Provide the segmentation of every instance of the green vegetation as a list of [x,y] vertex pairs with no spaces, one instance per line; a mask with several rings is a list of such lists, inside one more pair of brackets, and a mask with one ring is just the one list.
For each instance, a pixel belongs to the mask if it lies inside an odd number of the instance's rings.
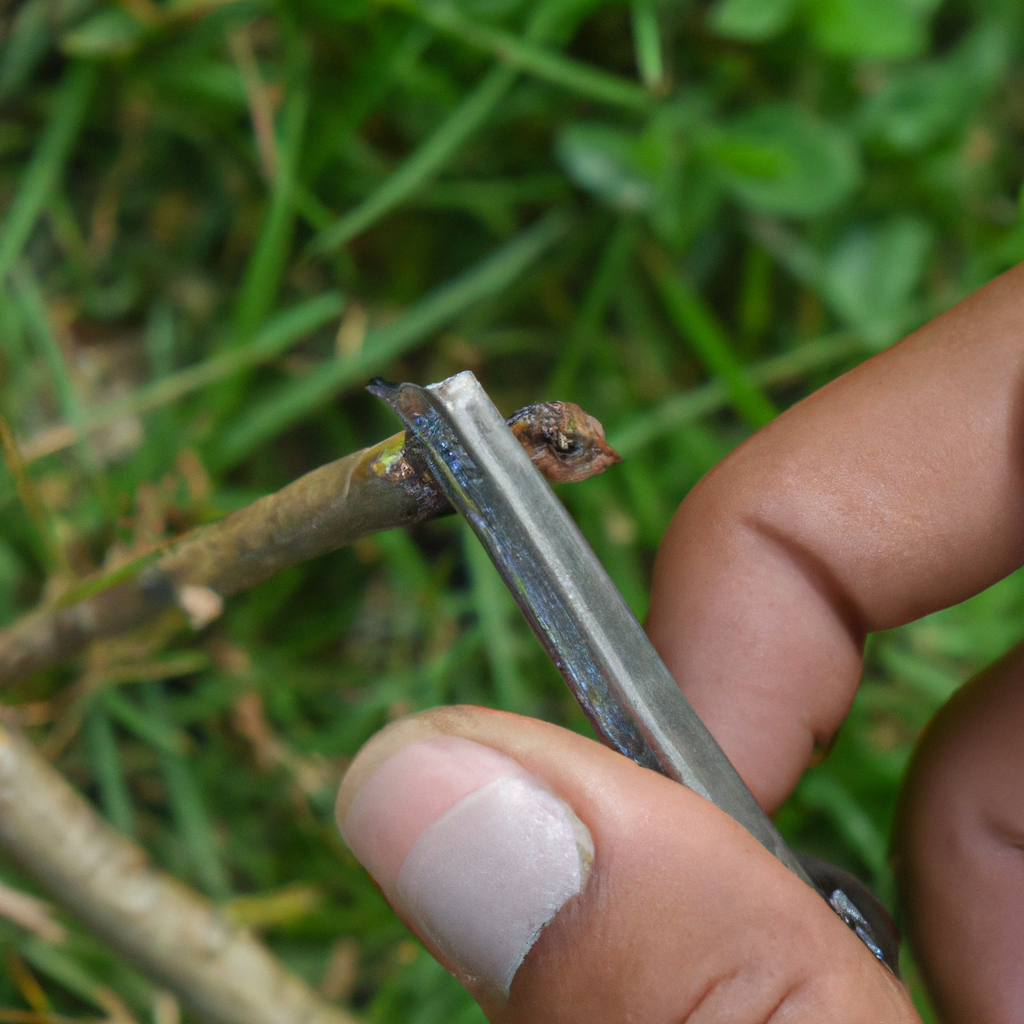
[[[26,476],[10,461],[0,480],[0,620],[8,622],[103,564],[236,507],[318,465],[396,430],[394,417],[360,388],[372,374],[427,383],[471,367],[505,413],[533,400],[571,398],[602,420],[626,462],[562,495],[632,607],[642,615],[652,554],[674,508],[697,479],[756,426],[1023,257],[1019,6],[1009,0],[632,0],[300,0],[275,5],[264,0],[9,0],[0,4],[0,408],[30,459]],[[450,518],[407,533],[389,533],[289,571],[228,602],[224,617],[198,635],[179,624],[116,642],[4,692],[6,718],[25,723],[50,758],[158,862],[251,922],[285,961],[369,1022],[480,1022],[480,1012],[406,934],[336,836],[330,810],[344,762],[389,717],[451,701],[477,702],[587,727],[464,526]],[[916,732],[961,680],[1020,636],[1024,578],[1014,577],[965,605],[872,640],[866,684],[830,758],[808,774],[779,820],[797,844],[852,868],[892,900],[886,845],[895,791]],[[72,921],[68,942],[55,947],[0,920],[0,943],[9,953],[0,1004],[88,1016],[110,1011],[106,985],[142,1020],[152,1020],[153,991]],[[10,865],[0,864],[2,879],[32,889]]]

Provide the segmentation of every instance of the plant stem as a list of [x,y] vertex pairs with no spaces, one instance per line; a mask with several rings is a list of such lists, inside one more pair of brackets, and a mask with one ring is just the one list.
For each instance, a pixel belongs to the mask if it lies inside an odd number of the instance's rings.
[[160,985],[172,991],[201,1018],[213,1024],[281,1024],[282,1020],[307,1024],[353,1024],[353,1017],[321,1000],[299,977],[286,970],[248,930],[231,925],[208,900],[150,864],[145,851],[110,826],[27,741],[0,728],[0,847],[72,914]]
[[[13,682],[82,651],[92,640],[125,632],[178,605],[188,612],[198,629],[193,603],[197,596],[218,615],[222,598],[252,587],[288,567],[346,545],[371,533],[414,524],[451,511],[440,488],[406,445],[406,434],[402,433],[312,471],[291,484],[130,563],[82,582],[53,605],[36,610],[0,632],[0,684]],[[553,409],[569,403],[549,403],[528,407],[516,414],[515,434],[531,454],[545,443],[541,435]],[[557,452],[553,451],[542,471],[558,477]],[[602,446],[605,440],[599,425],[591,440]]]

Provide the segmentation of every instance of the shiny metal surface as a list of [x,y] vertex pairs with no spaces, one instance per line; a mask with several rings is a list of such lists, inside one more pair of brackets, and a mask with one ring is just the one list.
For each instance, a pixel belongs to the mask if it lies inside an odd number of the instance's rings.
[[725,811],[807,884],[814,885],[680,690],[570,516],[514,438],[505,421],[472,374],[466,372],[425,388],[410,384],[388,386],[376,381],[374,391],[394,407],[422,448],[422,456],[453,505],[464,514],[494,562],[518,604],[602,738],[619,752],[690,787]]

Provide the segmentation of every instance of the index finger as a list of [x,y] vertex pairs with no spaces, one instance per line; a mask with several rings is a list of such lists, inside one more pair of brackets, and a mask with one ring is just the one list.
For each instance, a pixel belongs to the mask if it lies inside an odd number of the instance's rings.
[[687,696],[764,807],[774,810],[792,789],[818,743],[829,741],[850,707],[860,677],[864,637],[968,598],[1024,563],[1024,459],[1021,404],[1024,381],[1024,265],[1008,272],[892,348],[862,364],[789,410],[734,451],[696,486],[673,518],[656,560],[647,632]]

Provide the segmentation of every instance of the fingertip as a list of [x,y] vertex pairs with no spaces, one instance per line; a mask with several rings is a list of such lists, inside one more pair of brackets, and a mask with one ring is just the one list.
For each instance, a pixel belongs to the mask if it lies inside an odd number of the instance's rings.
[[335,819],[344,838],[345,824],[357,793],[381,765],[390,757],[417,740],[439,735],[439,731],[431,726],[429,720],[421,715],[412,715],[390,723],[368,740],[360,749],[342,777],[335,805]]
[[485,995],[505,999],[520,964],[552,917],[586,885],[595,851],[589,831],[569,806],[513,758],[495,748],[463,737],[438,733],[414,719],[372,743],[339,803],[339,823],[345,840],[394,907],[463,983]]

